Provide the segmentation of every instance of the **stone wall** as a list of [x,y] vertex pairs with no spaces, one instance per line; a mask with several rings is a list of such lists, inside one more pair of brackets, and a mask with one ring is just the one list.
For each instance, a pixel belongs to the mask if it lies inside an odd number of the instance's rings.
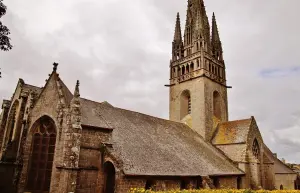
[[297,174],[275,174],[275,185],[276,189],[280,189],[281,184],[283,187],[283,189],[287,190],[291,190],[295,189],[295,186],[294,181],[296,180],[297,176]]
[[227,189],[237,189],[238,187],[237,181],[238,183],[238,181],[236,176],[233,176],[229,177],[219,177],[220,188]]
[[263,178],[264,182],[264,189],[271,190],[275,189],[275,181],[274,168],[274,164],[272,163],[265,163],[264,166],[264,174]]

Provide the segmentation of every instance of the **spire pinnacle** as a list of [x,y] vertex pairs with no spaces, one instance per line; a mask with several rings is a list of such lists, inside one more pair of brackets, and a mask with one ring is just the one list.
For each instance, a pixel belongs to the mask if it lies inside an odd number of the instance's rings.
[[79,86],[80,85],[79,80],[77,80],[74,93],[74,97],[79,98],[80,97]]
[[217,25],[216,18],[214,13],[213,11],[212,24],[212,43],[217,42],[215,41],[220,41],[220,39]]
[[180,16],[178,11],[177,15],[175,29],[174,38],[174,42],[182,42],[181,27],[180,20]]
[[223,61],[223,55],[222,44],[220,40],[219,31],[218,33],[218,28],[215,15],[213,12],[212,21],[212,35],[211,35],[212,37],[211,42],[212,48],[212,52],[214,56],[215,57],[219,60]]

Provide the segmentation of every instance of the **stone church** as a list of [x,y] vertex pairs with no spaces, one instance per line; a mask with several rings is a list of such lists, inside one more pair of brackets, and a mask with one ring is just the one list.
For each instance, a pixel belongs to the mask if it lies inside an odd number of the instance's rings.
[[10,100],[3,100],[0,121],[0,192],[37,193],[67,193],[71,192],[82,193],[126,193],[132,187],[158,190],[211,188],[292,189],[296,188],[297,174],[278,159],[265,144],[254,117],[238,120],[229,121],[226,76],[226,68],[223,56],[223,51],[215,16],[213,14],[211,27],[208,20],[203,0],[188,0],[186,23],[182,37],[179,13],[177,17],[170,66],[170,82],[167,86],[170,91],[169,102],[170,120],[163,119],[115,107],[107,102],[96,102],[80,97],[80,86],[78,80],[72,93],[58,74],[58,64],[54,63],[53,70],[43,88],[30,85],[20,78]]

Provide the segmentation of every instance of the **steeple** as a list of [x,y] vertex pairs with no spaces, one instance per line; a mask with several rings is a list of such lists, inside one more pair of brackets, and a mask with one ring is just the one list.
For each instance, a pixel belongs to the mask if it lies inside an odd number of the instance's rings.
[[214,58],[223,62],[223,55],[222,44],[220,40],[217,24],[215,15],[213,12],[212,23],[212,43],[211,41],[212,48],[212,53]]
[[172,58],[170,62],[170,82],[168,86],[170,87],[170,99],[169,103],[170,111],[170,120],[175,121],[182,122],[186,124],[201,135],[207,140],[210,141],[219,122],[224,122],[228,120],[227,86],[226,81],[226,76],[225,65],[223,61],[223,53],[215,16],[213,16],[212,29],[211,33],[210,26],[203,0],[188,0],[186,20],[183,42],[181,36],[179,15],[177,15],[174,39],[173,43]]
[[183,45],[181,31],[180,16],[178,12],[177,15],[175,27],[174,38],[172,46],[172,53],[173,55],[172,60],[174,60],[174,61],[183,57]]

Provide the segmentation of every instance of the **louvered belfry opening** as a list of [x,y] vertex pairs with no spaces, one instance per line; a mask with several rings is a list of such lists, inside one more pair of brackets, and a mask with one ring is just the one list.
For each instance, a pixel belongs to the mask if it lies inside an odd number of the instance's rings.
[[44,117],[39,120],[33,133],[32,148],[27,186],[27,190],[33,193],[44,193],[49,192],[50,188],[51,177],[54,155],[56,139],[56,130],[54,122],[48,117]]

